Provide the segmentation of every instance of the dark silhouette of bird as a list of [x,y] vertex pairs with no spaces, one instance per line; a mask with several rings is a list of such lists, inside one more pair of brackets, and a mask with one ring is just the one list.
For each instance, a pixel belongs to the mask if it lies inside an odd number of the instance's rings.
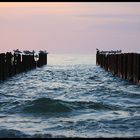
[[40,50],[39,53],[42,54],[47,54],[48,53],[45,49],[44,51]]
[[15,49],[17,50],[13,50],[15,54],[19,54],[23,52],[19,51],[19,49]]
[[26,50],[22,52],[27,55],[32,55],[33,53],[33,52]]

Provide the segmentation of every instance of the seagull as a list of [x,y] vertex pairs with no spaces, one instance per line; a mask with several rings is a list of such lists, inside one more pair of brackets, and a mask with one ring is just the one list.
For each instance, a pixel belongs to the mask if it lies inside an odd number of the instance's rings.
[[99,50],[100,49],[96,48],[96,51],[99,52]]
[[45,50],[46,51],[41,51],[40,49],[39,53],[42,54],[44,54],[49,53]]
[[118,50],[118,53],[121,53],[122,51],[123,50]]
[[22,52],[25,52],[23,53],[29,55],[34,53],[27,50],[26,50]]
[[32,54],[35,54],[35,51],[33,49]]
[[19,51],[19,49],[15,49],[17,50],[13,50],[15,54],[19,54],[23,52]]

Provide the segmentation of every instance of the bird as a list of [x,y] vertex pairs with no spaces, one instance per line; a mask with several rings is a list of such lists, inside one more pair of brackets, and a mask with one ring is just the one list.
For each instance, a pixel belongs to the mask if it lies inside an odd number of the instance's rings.
[[19,49],[15,49],[17,50],[13,50],[15,54],[19,54],[23,52],[19,51]]
[[22,52],[25,53],[23,54],[30,55],[34,53],[27,50],[26,50]]
[[96,51],[99,51],[98,47],[97,49],[96,47]]
[[42,54],[47,54],[48,52],[46,50],[42,51],[40,49],[39,53]]

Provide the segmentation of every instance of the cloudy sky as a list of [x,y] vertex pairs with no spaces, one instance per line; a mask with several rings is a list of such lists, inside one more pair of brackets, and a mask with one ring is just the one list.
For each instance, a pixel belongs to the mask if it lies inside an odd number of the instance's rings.
[[101,50],[113,50],[122,49],[123,52],[140,52],[140,3],[134,3],[130,2],[126,3],[112,2],[113,3],[105,2],[106,3],[100,2],[57,2],[36,2],[38,3],[31,2],[25,3],[19,2],[4,3],[0,2],[0,52],[12,51],[13,49],[28,50],[33,50],[37,51],[42,50],[47,50],[51,53],[73,53],[92,54],[96,53],[96,48],[99,48]]

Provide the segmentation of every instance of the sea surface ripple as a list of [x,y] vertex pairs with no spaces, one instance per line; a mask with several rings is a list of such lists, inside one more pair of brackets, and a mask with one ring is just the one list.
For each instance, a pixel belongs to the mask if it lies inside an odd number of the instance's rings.
[[103,69],[95,65],[95,55],[62,55],[48,54],[48,65],[40,68],[17,75],[5,81],[0,83],[0,138],[8,137],[13,138],[19,137],[30,138],[53,138],[76,137],[92,138],[93,137],[140,137],[140,87],[111,74]]

